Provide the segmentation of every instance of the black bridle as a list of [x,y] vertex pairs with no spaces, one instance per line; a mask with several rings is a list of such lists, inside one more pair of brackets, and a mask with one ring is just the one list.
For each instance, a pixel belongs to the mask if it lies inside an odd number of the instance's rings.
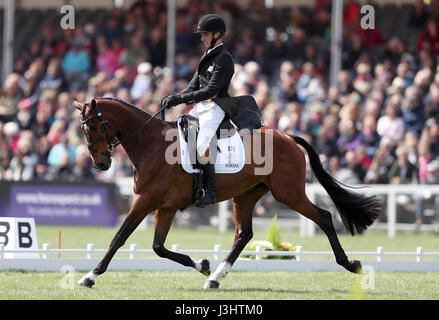
[[[104,119],[95,102],[93,101],[91,104],[92,108],[95,112],[95,114],[84,120],[85,115],[87,106],[91,103],[84,104],[81,113],[80,124],[81,122],[81,127],[85,134],[88,142],[88,149],[90,152],[95,152],[107,157],[110,158],[116,147],[147,126],[151,120],[153,120],[156,116],[164,111],[163,100],[167,97],[163,97],[160,102],[160,110],[154,114],[151,118],[145,121],[142,126],[141,126],[132,132],[127,136],[121,140],[115,136],[111,138],[107,131],[107,127],[113,130],[115,129],[112,126],[108,121]],[[97,138],[89,142],[89,137],[91,137],[89,133],[89,126],[86,124],[93,119],[97,119],[101,131],[101,135]],[[102,139],[106,140],[107,145],[105,151],[94,149],[93,145]],[[93,131],[96,129],[91,126],[91,130]]]
[[[92,108],[96,113],[84,120],[86,109],[89,104],[84,104],[83,108],[81,112],[81,117],[80,119],[81,127],[85,134],[88,142],[88,150],[91,152],[95,152],[107,157],[110,157],[114,150],[115,144],[118,139],[115,136],[112,140],[107,132],[107,127],[114,129],[108,121],[104,119],[96,104],[95,103],[91,103]],[[101,135],[97,138],[91,141],[90,140],[91,136],[89,131],[92,130],[92,131],[96,130],[93,126],[89,126],[87,123],[96,118],[101,131]],[[93,147],[96,143],[102,139],[106,140],[107,146],[107,150],[105,151],[98,150]]]

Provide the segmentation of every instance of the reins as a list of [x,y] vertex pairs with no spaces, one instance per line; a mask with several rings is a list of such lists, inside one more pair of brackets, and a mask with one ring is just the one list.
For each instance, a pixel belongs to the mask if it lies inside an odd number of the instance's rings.
[[[81,120],[81,126],[84,126],[89,121],[95,118],[97,118],[102,133],[100,137],[91,142],[88,143],[88,149],[91,151],[97,152],[108,157],[111,157],[111,155],[114,151],[116,147],[124,142],[146,127],[151,121],[165,109],[163,106],[163,100],[167,97],[163,97],[160,102],[160,109],[139,127],[133,131],[127,136],[121,140],[115,136],[110,142],[105,125],[107,125],[113,129],[111,125],[108,121],[104,119],[101,113],[98,109],[97,106],[92,104],[92,107],[95,109],[96,115],[94,115],[85,120]],[[93,145],[98,141],[103,138],[107,140],[107,152],[101,152],[103,151],[93,149]],[[87,104],[84,104],[83,111],[82,109],[81,115],[84,116]]]
[[[160,102],[160,109],[155,114],[151,116],[151,118],[145,121],[142,126],[138,127],[137,129],[132,132],[127,136],[121,140],[120,140],[116,137],[112,140],[115,141],[110,143],[112,151],[108,150],[112,153],[114,150],[114,148],[121,144],[146,127],[149,123],[152,120],[165,109],[162,105],[163,105],[163,101],[166,97],[166,96],[162,98]],[[107,150],[108,148],[110,146],[107,146]]]

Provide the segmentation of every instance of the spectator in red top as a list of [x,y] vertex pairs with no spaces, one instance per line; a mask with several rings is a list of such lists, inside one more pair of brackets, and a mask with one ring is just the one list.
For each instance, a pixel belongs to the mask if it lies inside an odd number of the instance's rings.
[[360,28],[359,32],[361,36],[363,44],[368,47],[379,46],[383,45],[385,44],[385,40],[381,33],[381,32],[377,26],[375,24],[375,27],[370,29],[366,29]]
[[331,5],[332,1],[330,0],[318,0],[315,2],[314,9],[314,13],[316,14],[322,11],[329,11],[330,13]]
[[356,0],[348,0],[344,7],[343,17],[343,24],[346,26],[351,26],[355,24],[359,20],[360,16],[360,7]]
[[420,35],[418,41],[417,47],[418,51],[425,49],[429,50],[431,53],[435,53],[439,48],[439,36],[438,27],[436,21],[432,19],[428,21],[426,28]]

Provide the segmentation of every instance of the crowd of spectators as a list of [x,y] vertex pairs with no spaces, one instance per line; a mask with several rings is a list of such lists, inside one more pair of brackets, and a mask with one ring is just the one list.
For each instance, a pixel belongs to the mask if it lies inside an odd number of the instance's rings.
[[[417,44],[411,47],[407,39],[382,34],[379,28],[363,30],[360,26],[360,5],[355,1],[344,1],[342,72],[338,74],[336,86],[329,86],[331,0],[318,0],[312,8],[291,8],[284,20],[277,19],[261,0],[252,0],[246,9],[240,8],[234,0],[214,1],[190,0],[187,7],[176,12],[176,58],[174,68],[166,68],[166,38],[167,15],[163,1],[137,2],[128,10],[110,9],[104,26],[93,25],[93,21],[57,33],[52,26],[45,27],[40,38],[32,40],[26,51],[15,57],[14,72],[7,77],[0,91],[0,180],[29,180],[33,179],[75,181],[89,179],[112,180],[116,177],[132,175],[131,166],[122,147],[117,148],[111,170],[100,173],[91,168],[88,152],[78,119],[79,115],[71,105],[73,99],[83,102],[97,96],[115,97],[133,104],[150,113],[155,112],[162,97],[185,87],[196,69],[203,47],[193,31],[199,18],[207,12],[216,12],[226,20],[228,31],[224,40],[235,60],[235,72],[230,89],[231,96],[250,94],[254,96],[262,112],[267,127],[290,132],[308,139],[316,148],[326,169],[337,179],[348,184],[404,184],[408,183],[431,184],[439,183],[439,37],[437,7],[424,5],[420,0],[413,8],[409,23],[411,29],[419,31]],[[185,111],[181,106],[167,111],[166,120],[174,120]],[[421,222],[423,201],[419,200],[417,220]],[[432,195],[422,194],[417,199],[425,199]]]

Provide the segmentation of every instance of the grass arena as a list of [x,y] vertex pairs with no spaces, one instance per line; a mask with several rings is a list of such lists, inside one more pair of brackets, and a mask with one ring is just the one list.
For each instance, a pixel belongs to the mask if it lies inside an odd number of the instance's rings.
[[[364,275],[354,274],[344,271],[327,272],[321,271],[240,271],[232,269],[218,290],[203,290],[202,286],[206,277],[190,268],[186,271],[109,271],[99,278],[94,287],[90,289],[78,286],[75,282],[85,273],[75,270],[52,272],[37,272],[18,270],[0,272],[1,299],[73,300],[95,299],[160,300],[327,300],[365,300],[435,300],[439,298],[439,273],[375,272],[372,278],[364,279]],[[373,251],[380,245],[388,251],[407,251],[422,246],[426,252],[437,250],[437,237],[430,233],[399,232],[394,239],[389,239],[384,231],[370,230],[360,236],[340,235],[340,240],[346,251]],[[49,243],[52,248],[58,248],[61,230],[61,248],[85,248],[92,240],[96,248],[106,248],[116,230],[112,228],[45,226],[37,226],[38,244]],[[169,245],[176,243],[183,249],[209,249],[218,243],[225,249],[229,249],[234,234],[230,231],[221,234],[215,230],[191,230],[179,228],[172,228],[167,241]],[[302,238],[296,228],[281,229],[282,238],[296,245],[301,245],[308,251],[327,251],[332,250],[324,234],[317,234],[312,238]],[[131,243],[136,243],[138,248],[150,248],[152,244],[153,229],[150,225],[145,230],[139,229],[134,232],[122,249],[128,249]],[[267,229],[255,229],[254,239],[266,239]],[[81,255],[70,253],[61,256],[77,257]],[[367,264],[369,257],[362,259],[363,266]],[[123,253],[115,258],[123,258]],[[57,259],[56,254],[52,259]]]

